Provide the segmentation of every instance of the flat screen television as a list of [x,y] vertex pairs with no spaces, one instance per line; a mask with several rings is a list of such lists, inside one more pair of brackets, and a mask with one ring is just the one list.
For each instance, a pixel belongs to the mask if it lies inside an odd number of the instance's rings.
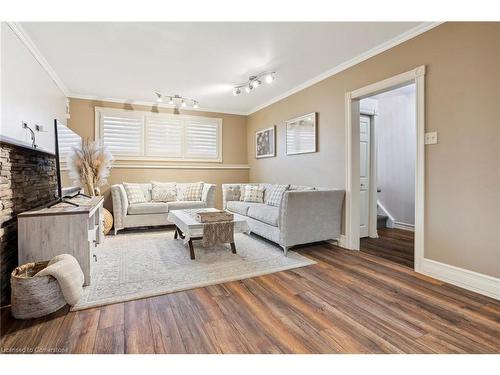
[[[72,204],[70,205],[78,206],[77,204],[64,198],[73,198],[79,195],[85,195],[79,193],[80,187],[65,183],[61,177],[61,169],[63,168],[69,154],[75,148],[81,148],[82,144],[82,140],[81,137],[65,125],[60,120],[54,119],[54,126],[55,151],[56,161],[57,189],[57,200],[52,205],[62,202]],[[70,195],[66,193],[70,191]],[[72,196],[71,193],[75,193]]]

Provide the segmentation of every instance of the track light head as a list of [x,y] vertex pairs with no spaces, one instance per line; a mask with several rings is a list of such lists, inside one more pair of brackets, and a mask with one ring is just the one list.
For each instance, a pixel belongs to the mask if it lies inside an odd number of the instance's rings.
[[161,94],[157,92],[156,91],[157,99],[157,103],[159,103],[163,102],[163,99]]
[[275,77],[275,73],[269,73],[267,74],[266,74],[265,78],[265,82],[268,84],[272,83],[274,81]]
[[237,96],[241,94],[241,90],[238,86],[237,88],[234,88],[233,91],[233,96]]
[[184,99],[182,99],[181,104],[181,105],[184,109],[187,105]]
[[250,84],[254,89],[260,86],[261,82],[259,79],[255,79],[251,81]]
[[193,100],[193,108],[195,109],[199,108],[198,102]]
[[246,93],[250,93],[252,89],[253,88],[251,84],[249,84],[245,86],[245,91]]

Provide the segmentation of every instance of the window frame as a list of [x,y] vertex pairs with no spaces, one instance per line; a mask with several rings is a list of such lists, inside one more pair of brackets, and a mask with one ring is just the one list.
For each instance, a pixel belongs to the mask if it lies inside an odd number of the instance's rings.
[[[101,107],[95,107],[95,139],[99,144],[103,145],[103,131],[102,114],[108,115],[119,114],[123,116],[131,115],[135,117],[141,118],[142,123],[141,144],[141,156],[112,154],[115,160],[131,161],[148,161],[171,162],[189,162],[212,163],[222,163],[223,160],[222,155],[223,150],[222,139],[223,123],[222,118],[211,117],[180,114],[160,113],[155,113],[148,111]],[[176,120],[181,120],[182,126],[182,141],[181,145],[182,155],[179,157],[174,157],[148,156],[147,141],[147,136],[148,118],[160,118]],[[216,125],[217,131],[216,142],[217,140],[217,156],[214,158],[193,158],[185,157],[186,153],[185,123],[190,120],[205,122]]]

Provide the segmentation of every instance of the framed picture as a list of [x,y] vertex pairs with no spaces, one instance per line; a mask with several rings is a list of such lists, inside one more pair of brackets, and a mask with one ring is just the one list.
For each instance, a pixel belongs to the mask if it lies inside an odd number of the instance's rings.
[[257,131],[255,134],[255,152],[256,158],[263,158],[272,157],[276,156],[275,145],[275,126],[269,128]]
[[286,155],[292,155],[308,153],[312,153],[317,151],[316,142],[316,112],[314,112],[286,121]]

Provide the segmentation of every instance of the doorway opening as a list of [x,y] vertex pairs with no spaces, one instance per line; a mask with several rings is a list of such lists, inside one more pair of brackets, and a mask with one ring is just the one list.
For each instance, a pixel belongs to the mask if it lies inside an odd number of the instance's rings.
[[415,83],[392,89],[364,98],[360,100],[360,200],[360,250],[414,269],[414,245],[415,193],[416,119],[415,113],[416,105],[415,96],[416,92]]
[[[373,240],[386,238],[388,242],[406,241],[411,254],[413,242],[413,264],[410,258],[406,265],[413,266],[415,271],[420,272],[424,253],[424,177],[425,99],[425,66],[421,66],[414,69],[347,93],[345,97],[346,111],[346,191],[345,214],[345,234],[341,240],[341,245],[351,250],[360,250],[361,239]],[[364,99],[378,99],[398,89],[413,91],[414,139],[411,146],[406,146],[414,149],[413,170],[413,220],[403,219],[399,221],[394,217],[391,223],[385,213],[389,209],[382,210],[383,203],[378,199],[378,194],[383,192],[384,187],[380,186],[381,191],[377,193],[377,177],[376,168],[370,168],[370,162],[374,167],[377,160],[377,141],[376,136],[379,117],[375,109],[370,110],[362,103]],[[378,222],[386,228],[377,229],[377,214],[385,214],[386,218],[381,217]],[[410,231],[412,223],[414,232]],[[388,229],[397,229],[392,232]],[[405,239],[401,238],[404,233]]]

